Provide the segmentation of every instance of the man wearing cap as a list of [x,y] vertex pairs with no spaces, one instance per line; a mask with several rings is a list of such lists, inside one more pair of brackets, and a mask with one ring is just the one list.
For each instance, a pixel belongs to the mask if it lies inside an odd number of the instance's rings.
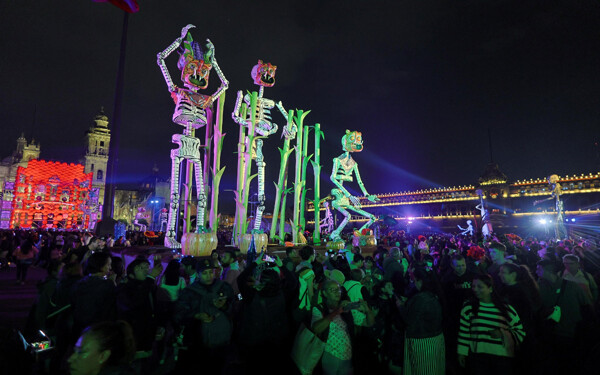
[[173,319],[176,326],[183,330],[183,339],[188,349],[182,352],[175,373],[182,373],[195,363],[202,362],[203,358],[215,366],[210,373],[220,373],[219,367],[224,365],[230,343],[233,330],[230,307],[234,296],[232,287],[226,282],[216,279],[215,270],[212,262],[208,259],[201,259],[197,265],[198,275],[193,283],[182,290],[175,306]]

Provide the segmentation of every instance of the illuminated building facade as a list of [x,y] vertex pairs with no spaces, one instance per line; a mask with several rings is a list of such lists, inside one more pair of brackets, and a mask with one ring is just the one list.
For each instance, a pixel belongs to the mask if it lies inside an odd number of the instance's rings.
[[90,204],[94,204],[94,197],[90,195],[92,184],[92,173],[84,173],[84,165],[70,164],[37,160],[31,160],[26,167],[18,167],[16,179],[14,185],[14,195],[10,223],[10,228],[32,228],[89,229],[90,217],[86,213],[89,209]]
[[[551,224],[556,214],[554,204],[550,202],[535,207],[533,201],[550,196],[551,190],[546,178],[540,178],[511,182],[499,170],[497,165],[491,164],[476,185],[469,185],[393,193],[377,194],[380,201],[370,202],[364,197],[360,197],[360,203],[365,210],[376,215],[386,215],[394,218],[399,224],[399,228],[406,230],[425,231],[457,232],[456,224],[465,225],[466,220],[474,220],[479,227],[481,223],[481,212],[475,207],[481,202],[476,190],[481,189],[489,212],[494,231],[501,233],[519,232],[525,234],[536,234],[544,231],[551,233]],[[559,182],[561,186],[567,227],[582,220],[596,222],[600,221],[600,173],[560,176]],[[366,219],[357,216],[350,219],[357,226]],[[537,225],[540,223],[548,223],[547,227]],[[314,211],[314,207],[309,205],[308,211]]]

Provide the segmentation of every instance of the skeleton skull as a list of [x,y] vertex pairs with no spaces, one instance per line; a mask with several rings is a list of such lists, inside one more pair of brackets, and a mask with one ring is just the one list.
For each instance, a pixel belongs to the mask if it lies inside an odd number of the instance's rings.
[[269,63],[263,63],[262,60],[258,60],[258,64],[253,67],[251,74],[255,84],[261,86],[266,87],[270,87],[274,86],[275,82],[275,77],[277,66],[273,65]]

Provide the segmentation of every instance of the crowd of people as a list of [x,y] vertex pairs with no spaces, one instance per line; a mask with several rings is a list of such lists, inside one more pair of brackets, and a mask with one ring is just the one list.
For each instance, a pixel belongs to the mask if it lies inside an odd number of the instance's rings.
[[384,245],[367,254],[349,242],[345,249],[317,252],[312,246],[290,247],[280,255],[262,253],[249,257],[233,247],[218,248],[209,258],[186,257],[170,259],[164,266],[159,257],[138,256],[125,267],[124,260],[110,251],[108,241],[85,234],[74,240],[62,234],[48,234],[44,242],[36,232],[4,233],[0,237],[0,247],[18,264],[17,283],[25,281],[28,264],[43,264],[49,275],[38,285],[39,295],[27,325],[30,333],[41,329],[51,337],[56,347],[44,370],[52,374],[109,374],[154,373],[161,367],[176,375],[194,369],[216,374],[263,373],[298,373],[301,366],[291,359],[296,337],[306,328],[324,343],[314,373],[333,374],[572,374],[587,373],[595,367],[594,356],[600,352],[600,327],[598,323],[598,278],[600,274],[600,254],[594,242],[581,240],[545,241],[508,235],[478,241],[475,237],[439,234],[411,236],[400,231],[383,239]]

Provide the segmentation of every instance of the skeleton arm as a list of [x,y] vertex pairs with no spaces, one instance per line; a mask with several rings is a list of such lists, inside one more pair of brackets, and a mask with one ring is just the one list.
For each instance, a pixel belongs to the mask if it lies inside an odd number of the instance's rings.
[[239,90],[237,94],[237,97],[233,112],[232,113],[232,118],[234,122],[240,125],[245,126],[245,119],[241,118],[240,115],[240,110],[243,98],[243,94],[241,90]]
[[[217,75],[221,81],[221,84],[217,91],[212,95],[211,100],[211,104],[226,90],[227,90],[229,86],[229,82],[228,81],[225,77],[218,64],[216,57],[213,57],[212,62]],[[212,44],[209,39],[208,41],[212,46]]]
[[188,31],[190,29],[196,26],[189,24],[182,29],[181,36],[177,39],[163,51],[157,54],[157,62],[165,80],[167,84],[169,91],[172,92],[176,90],[176,86],[174,85],[171,77],[164,61],[168,56],[180,46]]
[[369,195],[362,181],[358,167],[358,164],[354,164],[353,170],[356,176],[357,182],[358,183],[360,188],[364,195],[364,196],[368,198],[368,200],[372,202],[379,201],[379,198],[374,195]]
[[[291,123],[288,121],[287,125],[284,126],[282,131],[285,138],[290,140],[295,138],[296,136],[297,130],[297,126],[292,119]],[[276,105],[280,112],[284,117],[284,118],[288,119],[288,113],[283,106],[282,102],[280,100]]]

